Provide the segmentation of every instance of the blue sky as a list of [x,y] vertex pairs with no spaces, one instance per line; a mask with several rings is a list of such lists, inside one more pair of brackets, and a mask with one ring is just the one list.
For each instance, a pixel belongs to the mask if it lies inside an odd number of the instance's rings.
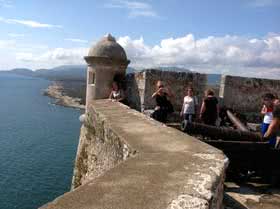
[[48,68],[63,64],[79,64],[84,63],[82,58],[87,52],[88,48],[102,37],[105,33],[112,33],[126,50],[129,57],[132,61],[131,66],[139,68],[161,66],[179,66],[202,72],[211,72],[235,74],[241,73],[259,77],[280,77],[280,0],[137,0],[133,1],[125,0],[106,0],[102,1],[92,0],[47,0],[0,0],[0,70],[8,69],[16,67],[26,67],[34,69],[43,68]]

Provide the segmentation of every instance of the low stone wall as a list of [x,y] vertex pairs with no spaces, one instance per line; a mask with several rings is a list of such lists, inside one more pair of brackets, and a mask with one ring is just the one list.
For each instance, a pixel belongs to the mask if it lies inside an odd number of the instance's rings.
[[75,209],[79,208],[88,209],[103,209],[107,208],[122,209],[154,209],[158,208],[177,209],[199,208],[204,209],[217,209],[222,208],[223,192],[223,184],[228,161],[222,152],[184,133],[164,125],[147,117],[142,114],[119,103],[111,102],[107,100],[99,100],[91,103],[87,116],[87,120],[81,131],[81,137],[76,162],[73,184],[75,189],[63,195],[52,202],[41,208],[48,209]]
[[105,126],[108,126],[104,122],[104,118],[98,117],[94,109],[91,109],[90,112],[95,114],[89,114],[86,118],[85,124],[81,127],[79,146],[77,151],[76,160],[74,171],[74,175],[72,181],[72,189],[74,189],[96,178],[101,175],[108,170],[114,167],[121,162],[127,158],[130,154],[130,150],[127,144],[123,143],[125,142],[109,128]]
[[184,96],[184,88],[189,85],[193,86],[196,95],[201,99],[204,95],[203,93],[206,87],[207,81],[207,75],[203,74],[188,72],[182,72],[164,71],[151,69],[147,69],[140,72],[136,72],[132,74],[127,75],[126,79],[127,83],[127,97],[129,100],[129,105],[135,109],[142,111],[146,109],[154,109],[155,105],[155,100],[151,98],[156,89],[156,81],[161,80],[167,85],[169,85],[175,96],[172,101],[175,111],[180,111],[181,109]]
[[280,88],[280,80],[264,79],[255,78],[251,78],[232,76],[222,76],[221,83],[220,96],[223,100],[223,104],[241,113],[259,113],[262,107],[262,101],[261,96],[266,93],[271,93],[275,94],[279,96]]

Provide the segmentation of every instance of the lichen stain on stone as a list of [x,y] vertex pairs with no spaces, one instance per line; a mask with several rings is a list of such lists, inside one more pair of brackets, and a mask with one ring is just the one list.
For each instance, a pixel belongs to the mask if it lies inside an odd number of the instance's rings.
[[172,201],[170,205],[169,205],[167,209],[209,209],[209,205],[207,201],[203,199],[195,197],[188,195],[180,195],[177,199]]

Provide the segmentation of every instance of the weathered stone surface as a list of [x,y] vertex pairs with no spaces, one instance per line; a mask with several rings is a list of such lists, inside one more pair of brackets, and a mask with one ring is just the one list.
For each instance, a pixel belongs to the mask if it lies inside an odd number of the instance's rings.
[[280,80],[261,79],[257,78],[249,78],[233,76],[222,76],[221,83],[220,95],[223,99],[223,103],[228,107],[232,108],[237,111],[243,113],[259,113],[261,109],[262,105],[262,101],[261,96],[266,93],[271,93],[278,95],[280,91]]
[[127,76],[127,96],[129,100],[129,103],[132,107],[142,111],[146,109],[153,109],[155,106],[155,100],[150,96],[155,92],[156,88],[156,81],[160,80],[164,81],[168,85],[169,85],[175,96],[171,101],[174,107],[175,111],[180,111],[182,106],[184,95],[185,95],[184,88],[190,85],[193,86],[195,94],[201,99],[204,95],[204,91],[206,87],[207,80],[207,76],[204,74],[184,72],[163,71],[159,70],[150,69],[135,73]]
[[82,185],[41,208],[72,209],[82,208],[107,209],[111,208],[118,209],[134,209],[193,208],[222,208],[224,174],[228,162],[222,152],[194,138],[151,119],[142,114],[123,105],[105,100],[99,100],[92,103],[88,112],[87,121],[82,129],[81,139],[77,159],[74,185]]
[[90,48],[88,55],[90,57],[103,57],[118,60],[127,60],[127,57],[124,49],[117,43],[115,38],[110,34],[109,34],[105,36],[100,40],[100,41]]
[[126,77],[126,93],[128,102],[130,107],[139,111],[143,111],[144,109],[145,104],[144,104],[145,84],[146,79],[145,76],[146,75],[145,71],[141,71],[143,72],[137,72],[129,74]]

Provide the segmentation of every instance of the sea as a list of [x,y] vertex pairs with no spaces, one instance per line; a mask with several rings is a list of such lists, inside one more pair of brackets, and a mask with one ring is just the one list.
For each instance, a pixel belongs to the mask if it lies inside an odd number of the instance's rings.
[[70,190],[74,164],[79,137],[80,126],[79,117],[82,111],[75,109],[54,105],[52,99],[42,94],[43,90],[47,88],[51,82],[43,79],[0,73],[0,209],[33,209],[41,206]]

